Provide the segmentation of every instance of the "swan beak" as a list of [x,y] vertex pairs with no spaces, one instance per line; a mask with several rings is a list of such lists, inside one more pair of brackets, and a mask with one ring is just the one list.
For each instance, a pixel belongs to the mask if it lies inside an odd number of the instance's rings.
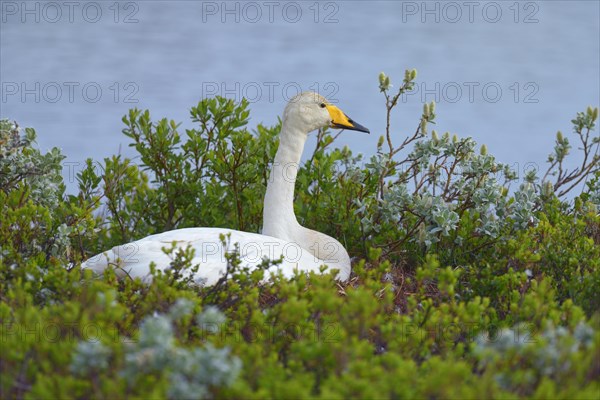
[[326,105],[327,109],[331,117],[331,128],[352,130],[370,133],[369,129],[357,123],[350,118],[337,107],[333,105]]

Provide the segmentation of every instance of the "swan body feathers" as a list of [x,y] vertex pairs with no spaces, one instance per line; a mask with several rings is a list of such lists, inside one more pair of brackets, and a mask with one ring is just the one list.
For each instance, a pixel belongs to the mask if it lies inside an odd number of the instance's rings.
[[[199,284],[208,286],[213,285],[228,271],[226,253],[234,251],[237,243],[241,266],[253,269],[267,260],[277,261],[266,270],[265,279],[274,273],[281,273],[286,277],[291,277],[298,271],[319,273],[326,266],[331,270],[338,270],[337,279],[344,281],[349,278],[351,271],[350,257],[341,242],[320,232],[303,227],[297,221],[293,207],[295,182],[304,145],[310,132],[323,127],[370,132],[366,128],[353,121],[337,107],[329,103],[324,97],[312,92],[304,92],[291,99],[284,110],[280,135],[280,143],[272,167],[264,201],[262,234],[245,232],[222,228],[206,227],[177,229],[149,236],[130,243],[114,247],[87,260],[81,266],[101,274],[106,268],[113,268],[119,276],[138,277],[147,282],[151,281],[150,264],[154,263],[157,269],[166,270],[173,260],[162,249],[173,247],[184,250],[190,247],[195,251],[191,264],[199,267],[192,279]],[[224,244],[221,235],[228,236]]]

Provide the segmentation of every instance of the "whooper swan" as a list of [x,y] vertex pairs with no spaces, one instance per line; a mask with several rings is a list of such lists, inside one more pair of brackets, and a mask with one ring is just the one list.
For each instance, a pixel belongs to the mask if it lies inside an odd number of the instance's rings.
[[304,92],[291,99],[284,110],[279,145],[273,164],[264,200],[263,223],[262,234],[251,233],[221,228],[184,228],[152,235],[130,243],[118,246],[89,259],[81,266],[100,273],[111,266],[119,276],[139,277],[145,281],[151,280],[149,263],[154,262],[157,269],[166,270],[172,260],[162,250],[175,244],[176,248],[186,249],[189,245],[195,249],[192,265],[200,265],[193,278],[197,283],[208,286],[215,284],[226,273],[227,261],[224,254],[233,248],[224,248],[219,235],[230,235],[229,244],[239,243],[239,253],[243,266],[254,268],[265,258],[278,261],[283,255],[283,262],[268,268],[267,275],[280,271],[286,277],[292,277],[295,271],[319,271],[322,264],[338,271],[337,279],[344,281],[350,277],[351,267],[349,255],[339,241],[322,233],[302,227],[296,219],[293,206],[295,183],[302,152],[309,132],[328,126],[332,128],[369,132],[368,129],[353,121],[337,107],[331,104],[322,96],[312,92]]

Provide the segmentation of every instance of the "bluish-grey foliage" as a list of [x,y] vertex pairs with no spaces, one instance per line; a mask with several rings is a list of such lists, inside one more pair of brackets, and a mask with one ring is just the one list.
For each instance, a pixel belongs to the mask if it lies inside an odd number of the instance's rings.
[[[493,335],[482,334],[477,337],[474,353],[479,359],[481,368],[487,367],[491,364],[524,364],[530,369],[526,375],[529,384],[533,384],[539,378],[544,376],[555,379],[559,379],[570,374],[575,365],[576,359],[571,358],[579,352],[591,349],[593,345],[594,330],[585,322],[581,322],[571,331],[563,326],[555,326],[551,324],[540,333],[532,329],[533,325],[523,323],[511,328],[504,328]],[[510,372],[497,373],[495,378],[501,387],[507,388],[520,384]],[[518,378],[523,380],[523,374]]]
[[[130,384],[135,384],[139,374],[168,372],[169,387],[168,391],[169,397],[175,399],[182,398],[189,399],[210,397],[210,387],[228,386],[235,380],[241,369],[241,361],[236,357],[230,355],[230,351],[226,348],[218,349],[209,344],[202,348],[194,348],[188,349],[179,347],[175,344],[172,315],[186,314],[191,306],[185,301],[178,301],[170,311],[169,315],[158,315],[145,318],[140,327],[139,340],[130,347],[125,357],[125,368],[122,373]],[[214,308],[210,308],[199,315],[210,315],[210,320],[216,322],[223,323],[225,319],[224,315]]]
[[200,315],[197,316],[196,321],[200,328],[204,331],[208,333],[217,333],[222,327],[222,326],[226,321],[225,317],[219,310],[216,306],[206,306]]
[[[169,383],[168,396],[173,399],[202,399],[211,397],[211,387],[226,387],[232,384],[240,372],[242,365],[238,357],[232,356],[228,348],[217,348],[209,343],[201,348],[189,348],[179,347],[176,343],[173,324],[175,317],[189,315],[192,309],[192,303],[188,300],[178,299],[167,316],[159,314],[144,318],[140,326],[138,340],[127,344],[123,369],[117,373],[131,385],[135,385],[141,377],[147,374],[165,375]],[[80,376],[98,372],[108,368],[111,351],[99,341],[81,341],[77,345],[71,364],[72,372]],[[216,326],[225,322],[225,316],[215,307],[208,307],[197,319],[200,323]]]
[[109,364],[109,359],[111,355],[110,349],[108,348],[99,341],[82,341],[78,343],[74,353],[70,368],[72,373],[81,376],[85,376],[92,373],[98,373],[108,368]]
[[6,190],[15,187],[17,183],[26,182],[29,189],[31,198],[37,203],[53,209],[57,207],[63,189],[61,161],[65,158],[57,147],[53,148],[46,154],[42,154],[39,150],[32,146],[36,138],[36,131],[31,128],[25,128],[25,135],[16,124],[3,118],[0,122],[0,187]]

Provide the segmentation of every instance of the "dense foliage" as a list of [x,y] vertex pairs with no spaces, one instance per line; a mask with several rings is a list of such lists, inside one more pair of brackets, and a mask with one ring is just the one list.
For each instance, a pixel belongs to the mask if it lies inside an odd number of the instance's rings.
[[[354,259],[351,281],[338,284],[330,274],[276,278],[269,284],[261,285],[262,271],[249,273],[238,266],[236,253],[227,256],[234,278],[211,288],[195,287],[182,278],[181,270],[192,268],[190,252],[171,250],[172,270],[156,274],[150,285],[129,279],[118,280],[111,270],[99,278],[79,268],[81,261],[112,246],[170,229],[194,226],[216,226],[257,232],[261,227],[262,202],[281,124],[247,131],[248,103],[218,98],[201,100],[190,112],[195,128],[181,132],[176,122],[165,119],[154,122],[148,111],[131,110],[123,119],[125,133],[139,154],[139,164],[120,156],[88,162],[77,175],[78,193],[66,194],[61,175],[62,154],[56,148],[44,155],[35,146],[35,130],[0,120],[0,398],[480,398],[484,397],[597,398],[600,388],[600,214],[599,137],[594,134],[598,108],[578,113],[572,122],[581,165],[573,171],[564,167],[572,149],[566,134],[558,133],[547,171],[540,179],[534,171],[522,177],[467,138],[429,131],[435,120],[435,104],[426,104],[413,134],[395,133],[388,122],[400,95],[414,85],[417,71],[407,71],[397,94],[390,93],[390,77],[380,75],[380,87],[386,101],[388,127],[370,159],[333,146],[335,138],[328,130],[320,131],[318,145],[300,169],[297,184],[296,213],[301,224],[339,238]],[[397,137],[407,137],[400,145],[392,143]]]

